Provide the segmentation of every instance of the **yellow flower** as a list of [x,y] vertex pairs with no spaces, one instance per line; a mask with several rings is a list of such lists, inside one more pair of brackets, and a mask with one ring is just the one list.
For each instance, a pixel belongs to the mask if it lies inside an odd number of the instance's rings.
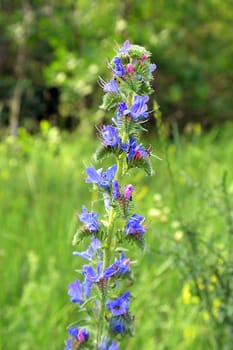
[[9,172],[5,169],[6,170],[2,170],[1,175],[2,178],[4,179],[8,179],[9,177]]
[[160,216],[160,222],[162,223],[166,223],[168,220],[167,216],[163,214],[163,215]]
[[154,194],[154,198],[153,196],[154,201],[158,202],[161,201],[162,197],[161,194],[158,193]]
[[197,331],[196,333],[196,328],[193,326],[189,326],[185,328],[183,332],[183,335],[186,340],[192,340],[196,337]]
[[182,240],[183,236],[183,232],[180,230],[179,230],[175,232],[174,237],[175,240],[178,241]]
[[192,297],[190,289],[190,285],[189,284],[185,284],[182,290],[182,299],[184,303],[185,305],[186,303],[186,305],[191,303],[191,299]]
[[211,282],[215,284],[217,282],[217,278],[216,275],[212,275],[211,278]]
[[215,298],[213,301],[213,305],[212,310],[213,314],[216,316],[218,315],[219,309],[221,305],[221,300],[219,298]]
[[200,298],[197,296],[192,296],[191,301],[192,304],[194,304],[198,305],[200,302]]
[[215,298],[213,301],[213,307],[218,309],[221,305],[221,300],[219,298]]
[[210,317],[208,312],[207,311],[203,311],[202,316],[203,320],[207,322],[208,320],[209,322]]
[[151,208],[148,213],[148,216],[156,218],[160,217],[161,213],[161,211],[159,209],[155,208]]

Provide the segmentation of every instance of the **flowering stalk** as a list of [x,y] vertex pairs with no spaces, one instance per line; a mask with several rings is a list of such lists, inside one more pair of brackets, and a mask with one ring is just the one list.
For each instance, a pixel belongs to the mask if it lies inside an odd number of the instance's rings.
[[156,65],[150,62],[150,53],[141,46],[132,45],[127,40],[109,64],[109,68],[112,74],[112,79],[107,82],[100,78],[100,83],[105,93],[102,108],[106,110],[115,110],[111,125],[104,125],[100,130],[101,144],[94,157],[99,161],[108,156],[115,158],[114,164],[105,170],[101,169],[96,170],[92,164],[86,170],[87,177],[86,182],[92,184],[103,200],[105,208],[105,218],[100,222],[98,213],[90,212],[84,205],[79,220],[84,224],[75,235],[73,243],[78,244],[83,240],[88,241],[89,245],[86,251],[82,252],[75,251],[73,254],[88,261],[82,268],[82,281],[78,279],[69,285],[68,293],[71,301],[77,305],[84,315],[83,327],[68,327],[69,338],[66,343],[65,350],[86,349],[111,350],[119,350],[118,342],[125,336],[133,334],[134,318],[129,311],[131,294],[126,286],[132,283],[132,273],[129,259],[125,254],[128,243],[134,243],[143,249],[145,232],[144,217],[135,213],[133,201],[134,186],[124,181],[131,168],[143,168],[148,175],[153,174],[150,159],[150,153],[138,140],[140,131],[145,129],[141,126],[148,118],[148,110],[147,103],[149,99],[148,95],[153,91],[150,85],[152,78],[152,72],[156,69]]

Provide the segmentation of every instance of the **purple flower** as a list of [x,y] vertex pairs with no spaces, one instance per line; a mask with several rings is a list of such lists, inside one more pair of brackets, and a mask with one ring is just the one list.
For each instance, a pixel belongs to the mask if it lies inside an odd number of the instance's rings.
[[123,315],[127,314],[129,305],[129,297],[131,296],[130,292],[127,291],[122,295],[120,297],[106,303],[107,308],[111,311],[112,315],[115,316]]
[[119,260],[116,259],[114,263],[104,270],[104,276],[108,278],[112,277],[112,276],[116,275],[120,276],[130,271],[130,261],[129,259],[125,259],[125,255],[123,252]]
[[117,76],[121,77],[125,74],[125,70],[120,58],[116,56],[113,61],[115,65],[115,67],[114,71]]
[[144,119],[148,117],[147,109],[147,105],[146,103],[148,102],[149,98],[148,96],[135,96],[134,99],[133,104],[132,104],[130,109],[130,113],[134,120],[139,118]]
[[89,338],[89,332],[84,328],[85,329],[80,329],[77,327],[71,327],[69,328],[68,329],[68,333],[75,339],[78,346],[83,343],[87,341]]
[[125,143],[121,142],[121,150],[124,152],[128,152],[129,148],[129,144],[127,143]]
[[134,189],[133,185],[129,184],[130,185],[126,185],[124,189],[124,197],[132,201],[132,194],[134,190]]
[[120,119],[123,113],[123,115],[124,115],[128,113],[129,113],[128,106],[127,108],[126,102],[120,102],[118,105],[117,115],[117,119]]
[[72,350],[72,343],[71,339],[67,339],[66,342],[66,348],[65,346],[64,350]]
[[126,254],[122,253],[119,260],[116,260],[114,264],[117,267],[117,271],[119,275],[125,274],[126,273],[130,271],[130,261],[129,259],[125,259],[125,255]]
[[[83,258],[91,262],[94,259],[98,257],[99,257],[100,250],[101,246],[101,242],[96,238],[92,237],[91,242],[91,243],[86,251],[82,252],[73,252],[73,255],[82,257]],[[102,254],[102,249],[101,252]]]
[[109,81],[110,82],[105,82],[104,80],[100,78],[99,80],[100,82],[101,87],[102,87],[104,92],[106,93],[110,92],[111,93],[117,93],[119,92],[118,85],[115,79],[114,78]]
[[88,231],[92,233],[97,232],[99,228],[98,219],[99,214],[92,212],[88,212],[87,208],[83,205],[82,209],[83,211],[83,213],[81,214],[79,214],[79,218],[82,223],[84,223],[85,227]]
[[114,199],[118,199],[121,195],[120,193],[120,189],[119,184],[117,180],[113,180],[112,183],[112,195]]
[[122,54],[127,54],[129,49],[130,49],[131,45],[129,41],[130,40],[126,40],[123,45],[119,50],[119,53]]
[[86,280],[90,282],[91,283],[98,283],[101,281],[106,280],[114,275],[117,271],[117,270],[114,265],[111,265],[103,271],[102,266],[103,268],[103,264],[102,261],[99,261],[97,265],[97,267],[96,271],[94,270],[92,266],[86,265],[83,266],[83,271],[82,271],[86,278]]
[[138,214],[133,214],[127,222],[125,230],[126,230],[126,234],[139,235],[140,235],[144,234],[146,230],[145,229],[141,224],[141,223],[145,218],[142,216],[136,215]]
[[150,64],[150,71],[151,73],[155,71],[157,67],[157,65],[155,64]]
[[109,191],[110,189],[110,184],[112,181],[115,175],[117,169],[117,165],[112,165],[114,166],[110,167],[104,173],[101,168],[97,170],[92,166],[88,167],[86,170],[88,177],[86,180],[87,183],[93,183],[97,184],[104,189]]
[[120,141],[120,137],[118,136],[117,131],[115,127],[110,125],[109,125],[102,127],[101,133],[103,140],[103,144],[106,146],[117,147]]
[[109,344],[109,342],[108,338],[105,338],[102,343],[98,349],[99,350],[119,350],[119,348],[116,342],[114,341],[113,340],[111,344]]
[[98,262],[97,267],[97,271],[95,272],[92,266],[86,265],[83,266],[83,273],[88,281],[92,283],[96,283],[100,281],[104,276],[102,271],[102,267],[103,263],[102,262]]
[[130,162],[133,159],[138,160],[144,157],[148,157],[149,155],[149,154],[146,150],[141,144],[139,145],[137,145],[137,140],[131,137],[130,136],[129,142],[130,140],[129,146],[128,155],[127,157]]
[[111,331],[115,334],[120,334],[125,333],[126,327],[126,322],[124,318],[122,317],[112,317],[109,322],[110,328]]
[[69,294],[71,302],[78,303],[82,304],[84,301],[84,296],[89,297],[90,295],[90,285],[88,281],[83,282],[83,285],[78,278],[77,280],[76,280],[76,281],[70,284],[69,285],[68,296]]

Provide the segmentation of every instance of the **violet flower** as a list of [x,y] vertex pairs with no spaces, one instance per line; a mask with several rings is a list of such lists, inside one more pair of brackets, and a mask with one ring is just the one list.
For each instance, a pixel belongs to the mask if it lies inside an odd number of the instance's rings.
[[130,42],[128,41],[130,40],[126,40],[123,45],[119,50],[119,53],[122,54],[126,55],[128,52],[131,46]]
[[117,316],[127,314],[130,302],[129,303],[129,299],[131,295],[131,293],[127,291],[124,294],[117,298],[106,303],[106,307],[110,310],[113,316]]
[[114,341],[113,340],[110,344],[109,341],[109,339],[108,338],[104,338],[104,340],[103,341],[98,349],[99,350],[119,350],[119,348],[116,342]]
[[70,297],[71,302],[82,304],[84,301],[84,296],[87,297],[89,297],[90,293],[90,285],[89,281],[84,281],[82,284],[78,278],[75,282],[69,284],[69,287],[68,294]]
[[145,229],[141,224],[141,223],[145,218],[142,216],[135,214],[133,214],[129,219],[127,222],[125,229],[127,236],[128,234],[135,235],[142,235],[144,234],[146,230]]
[[121,77],[125,75],[125,69],[122,63],[120,58],[116,56],[113,61],[115,65],[115,67],[114,71],[117,76]]
[[117,170],[117,165],[114,165],[110,167],[104,173],[102,169],[100,169],[96,170],[93,166],[88,167],[86,170],[86,172],[88,176],[86,180],[87,183],[92,183],[96,184],[100,187],[106,190],[110,190],[110,184],[112,181],[114,177]]
[[101,131],[101,135],[103,139],[103,144],[106,146],[117,147],[121,139],[120,138],[117,133],[117,131],[115,127],[110,125],[106,125],[108,126],[104,126]]
[[88,212],[87,208],[83,205],[82,210],[83,208],[83,213],[79,214],[79,217],[80,221],[84,223],[86,230],[92,233],[93,233],[97,232],[99,228],[98,219],[99,214],[92,212]]

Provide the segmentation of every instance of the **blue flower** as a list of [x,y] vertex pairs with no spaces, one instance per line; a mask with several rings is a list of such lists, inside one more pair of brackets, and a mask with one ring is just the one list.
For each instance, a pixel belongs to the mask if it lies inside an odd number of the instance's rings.
[[112,181],[114,177],[117,170],[117,165],[113,165],[113,166],[108,168],[104,173],[102,169],[100,169],[96,170],[93,166],[88,167],[86,170],[88,177],[86,180],[87,183],[92,183],[97,184],[104,189],[109,191],[110,189],[110,184]]
[[83,211],[83,213],[81,214],[79,214],[79,218],[82,223],[84,223],[85,227],[88,231],[92,233],[97,232],[99,228],[98,219],[99,214],[92,212],[88,212],[87,208],[83,205],[82,209]]
[[116,342],[114,341],[113,340],[111,344],[109,343],[109,339],[107,338],[105,338],[102,343],[98,349],[99,350],[119,350],[119,348]]
[[149,98],[148,96],[135,96],[132,104],[130,109],[130,113],[134,120],[139,119],[139,118],[144,119],[148,117],[147,109],[147,105],[146,103],[148,102]]
[[120,141],[120,137],[118,136],[117,131],[115,127],[110,125],[109,125],[102,127],[101,133],[103,140],[103,144],[106,146],[117,147]]
[[86,281],[82,284],[78,278],[75,282],[69,284],[68,294],[70,297],[71,302],[78,303],[82,304],[84,301],[84,296],[89,297],[90,295],[90,285],[89,281]]
[[128,114],[129,112],[128,108],[126,104],[126,102],[121,102],[118,104],[117,117],[119,120],[122,116],[123,115]]
[[126,327],[126,322],[124,318],[122,317],[112,317],[109,322],[110,330],[115,334],[120,334],[125,333]]
[[121,195],[120,192],[120,188],[119,184],[117,180],[113,180],[112,183],[112,195],[114,199],[118,199]]
[[157,65],[155,64],[150,64],[150,71],[151,73],[155,71],[157,67]]
[[78,335],[79,330],[78,327],[69,327],[68,329],[68,333],[74,338],[76,339]]
[[116,81],[116,79],[112,78],[109,82],[105,82],[104,80],[100,78],[99,80],[100,82],[101,87],[102,87],[104,92],[106,93],[110,92],[111,93],[117,93],[119,92],[118,85]]
[[89,339],[89,333],[85,328],[81,329],[80,329],[77,327],[72,327],[68,328],[68,333],[75,339],[77,346],[85,342]]
[[127,314],[129,305],[129,297],[132,295],[128,291],[124,293],[124,294],[117,298],[113,300],[106,303],[106,307],[110,310],[113,316],[116,316],[123,315]]
[[116,270],[118,275],[122,275],[130,271],[130,261],[129,259],[125,259],[125,255],[126,254],[122,253],[119,260],[116,259],[113,265],[114,265],[114,266]]
[[115,67],[114,71],[117,76],[121,77],[125,74],[125,70],[120,58],[116,56],[113,61],[115,65]]
[[129,110],[125,102],[122,102],[118,104],[117,117],[117,119],[119,119],[124,115],[130,114],[134,120],[143,119],[147,118],[148,117],[147,108],[148,110],[147,103],[150,97],[146,96],[140,96],[138,95],[134,97],[134,100]]
[[131,137],[130,137],[129,141],[129,145],[127,158],[129,161],[134,160],[132,159],[138,160],[142,158],[150,156],[149,155],[149,154],[146,150],[141,144],[139,145],[137,145],[137,140]]
[[145,218],[142,216],[136,215],[138,214],[133,214],[127,222],[125,230],[126,230],[126,234],[139,235],[141,235],[145,233],[145,229],[141,224],[141,223]]
[[104,272],[105,276],[112,277],[113,275],[117,275],[120,276],[130,271],[130,266],[129,268],[130,262],[130,260],[129,259],[125,259],[125,255],[126,254],[122,253],[119,260],[115,258],[115,262],[107,268],[106,268]]
[[100,251],[101,246],[101,242],[96,238],[92,237],[91,242],[91,243],[87,249],[86,251],[82,252],[73,252],[73,255],[82,257],[83,258],[91,262],[94,259],[98,258],[100,254],[101,256],[102,254],[102,250]]
[[66,342],[66,348],[65,346],[64,350],[72,350],[72,343],[71,339],[67,339]]
[[129,41],[130,40],[126,40],[123,45],[119,50],[119,53],[122,54],[127,54],[129,49],[130,49],[131,45]]
[[103,264],[102,261],[99,261],[97,265],[97,267],[96,272],[91,265],[84,265],[83,267],[83,271],[82,271],[86,278],[86,280],[90,282],[91,283],[98,283],[104,280],[106,281],[109,278],[113,276],[116,272],[116,270],[114,266],[112,265],[107,268],[103,271],[102,266],[103,268]]

